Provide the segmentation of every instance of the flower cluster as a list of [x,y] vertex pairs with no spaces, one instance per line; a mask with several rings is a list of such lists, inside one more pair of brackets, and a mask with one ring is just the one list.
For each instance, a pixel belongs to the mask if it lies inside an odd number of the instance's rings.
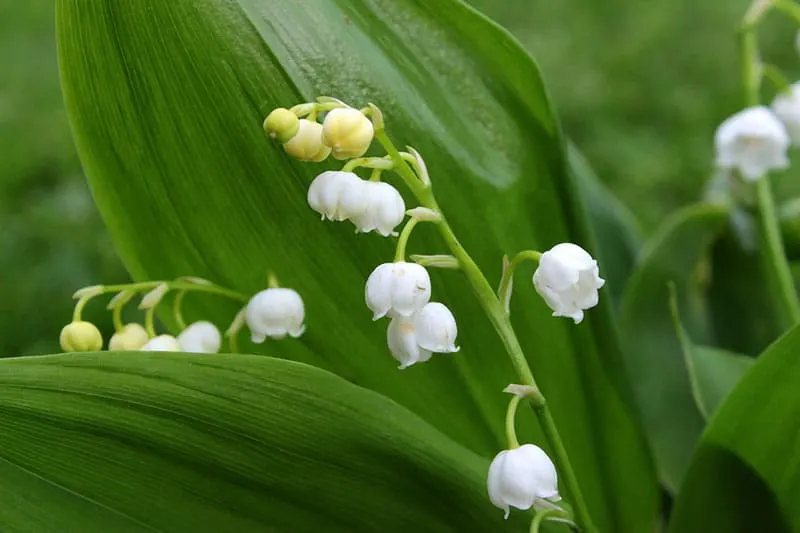
[[[453,353],[459,351],[456,341],[458,330],[454,315],[445,304],[431,300],[431,279],[427,267],[471,270],[470,281],[480,280],[482,297],[486,297],[487,282],[478,268],[460,245],[434,199],[426,164],[418,152],[409,147],[407,152],[399,152],[384,133],[382,113],[373,105],[359,111],[333,98],[320,98],[316,103],[303,103],[289,109],[275,109],[265,120],[264,127],[269,137],[281,143],[288,154],[302,161],[320,161],[332,154],[335,159],[351,159],[341,169],[322,172],[310,184],[307,195],[308,205],[326,221],[351,221],[358,233],[375,232],[383,236],[398,236],[394,260],[377,266],[366,280],[364,297],[375,321],[388,317],[387,344],[390,352],[402,369],[430,360],[434,353]],[[598,305],[599,290],[604,284],[597,263],[586,250],[573,243],[560,243],[544,253],[529,250],[506,262],[496,298],[508,312],[515,268],[526,258],[539,263],[532,277],[533,284],[555,316],[571,318],[576,324],[584,320],[584,311]],[[490,501],[508,514],[510,506],[522,509],[545,507],[567,521],[569,514],[553,503],[559,500],[555,467],[542,449],[532,444],[518,445],[512,424],[509,428],[509,449],[500,452],[491,464],[487,480]],[[423,222],[437,224],[454,255],[413,255],[413,262],[406,261],[406,246],[414,227]],[[395,187],[381,180],[384,171],[392,171],[400,177],[421,205],[407,211],[404,199]],[[382,157],[363,157],[375,136],[388,153]],[[370,179],[363,179],[355,171],[359,168],[371,169]],[[512,401],[507,422],[513,419],[513,412],[523,395]],[[539,394],[532,382],[517,388],[534,390],[533,399]],[[508,317],[494,315],[494,322],[508,321]],[[406,214],[408,218],[399,234],[394,230],[406,220]],[[317,122],[318,115],[324,115],[322,123]]]
[[[75,293],[76,303],[73,321],[62,329],[60,336],[61,348],[68,352],[102,350],[104,342],[102,335],[96,325],[81,319],[82,310],[91,299],[104,294],[116,293],[107,306],[112,312],[115,331],[108,343],[109,351],[159,351],[205,353],[219,353],[224,337],[215,324],[206,320],[199,320],[186,325],[183,318],[181,307],[184,295],[188,292],[203,292],[229,298],[246,305],[235,318],[225,334],[230,352],[236,352],[236,336],[245,324],[250,329],[252,342],[261,343],[268,337],[280,339],[286,336],[299,337],[304,331],[304,304],[298,293],[291,289],[274,287],[263,290],[249,298],[239,293],[220,287],[200,278],[188,277],[170,281],[147,282],[108,286],[97,285],[81,289]],[[173,320],[180,330],[177,336],[167,333],[157,334],[154,325],[154,312],[170,291],[174,291],[173,308]],[[144,293],[138,308],[145,311],[144,325],[137,322],[123,323],[121,316],[123,307],[140,292]]]

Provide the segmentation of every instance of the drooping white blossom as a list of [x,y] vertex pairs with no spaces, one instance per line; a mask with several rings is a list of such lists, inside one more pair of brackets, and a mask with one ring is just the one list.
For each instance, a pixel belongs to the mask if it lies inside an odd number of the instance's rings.
[[572,318],[576,324],[583,320],[585,310],[597,305],[599,297],[598,292],[605,282],[599,275],[599,269],[596,261],[581,247],[571,243],[560,243],[542,255],[533,277],[533,283],[537,291],[553,311],[553,316],[568,317]]
[[505,519],[509,516],[511,507],[526,511],[540,501],[553,502],[560,500],[557,484],[557,474],[554,464],[542,449],[532,444],[526,444],[516,448],[500,452],[493,460],[489,469],[487,481],[488,493],[492,504],[505,511]]
[[455,345],[457,333],[457,326],[451,311],[441,303],[432,302],[427,304],[419,311],[408,317],[399,315],[393,317],[387,330],[387,341],[390,351],[395,359],[400,363],[399,368],[404,369],[409,367],[416,363],[429,361],[433,353],[456,353],[460,348]]
[[373,312],[373,321],[388,315],[393,316],[397,315],[407,317],[419,310],[430,300],[431,292],[431,282],[427,270],[421,265],[401,261],[379,265],[370,275],[366,283],[365,292],[365,298],[367,305]]
[[67,352],[98,351],[102,349],[103,343],[103,338],[101,332],[93,323],[85,321],[73,321],[61,329],[59,340],[61,348]]
[[218,328],[210,322],[206,321],[196,321],[183,330],[178,336],[177,339],[182,351],[197,353],[217,353],[221,347],[222,337]]
[[373,123],[360,110],[351,108],[337,108],[328,112],[323,123],[323,142],[331,149],[333,157],[340,160],[350,158],[360,157],[366,153],[373,139],[374,133]]
[[402,222],[405,216],[406,208],[404,200],[396,188],[389,184],[382,182],[365,181],[367,199],[366,208],[360,215],[350,218],[356,228],[357,232],[365,232],[375,231],[384,236],[395,235],[394,228]]
[[245,320],[251,332],[251,338],[253,343],[263,343],[266,337],[281,339],[287,335],[296,338],[302,335],[305,330],[304,321],[304,304],[302,299],[296,291],[286,288],[269,288],[258,293],[251,298],[245,309]]
[[362,215],[367,207],[367,183],[352,172],[334,171],[326,171],[317,176],[309,187],[307,198],[309,205],[325,219],[341,221]]
[[179,342],[173,335],[164,334],[155,337],[151,339],[141,347],[141,351],[161,351],[178,352],[182,351]]
[[132,322],[124,325],[120,330],[114,333],[109,342],[108,349],[112,351],[134,351],[139,350],[148,342],[149,337],[144,327],[140,324]]
[[796,145],[800,144],[800,81],[791,85],[790,91],[778,94],[772,102],[771,107],[776,116],[780,119],[789,135],[792,144]]
[[755,106],[739,112],[725,120],[718,128],[715,135],[716,163],[719,167],[738,170],[745,179],[753,181],[758,179],[770,170],[784,169],[788,164],[787,151],[790,141],[786,129],[781,122],[769,108],[762,106]]

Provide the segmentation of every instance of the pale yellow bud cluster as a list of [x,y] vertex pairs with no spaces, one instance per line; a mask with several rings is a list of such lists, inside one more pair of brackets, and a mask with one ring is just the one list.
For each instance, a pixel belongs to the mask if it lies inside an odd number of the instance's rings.
[[[362,157],[367,151],[374,137],[375,129],[371,120],[360,110],[344,106],[340,103],[334,104],[343,106],[331,108],[331,102],[316,104],[302,104],[291,109],[279,108],[272,111],[266,118],[263,126],[268,136],[282,144],[286,153],[301,161],[320,162],[324,160],[330,155],[339,160]],[[326,112],[323,124],[318,123],[315,118],[318,112]]]

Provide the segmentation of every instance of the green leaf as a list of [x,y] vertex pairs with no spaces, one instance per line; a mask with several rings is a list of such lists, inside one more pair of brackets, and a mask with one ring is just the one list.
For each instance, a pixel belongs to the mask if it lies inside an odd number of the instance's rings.
[[694,402],[681,348],[673,326],[669,303],[669,283],[675,283],[682,318],[691,337],[699,342],[708,342],[709,336],[704,299],[701,288],[705,266],[703,258],[727,219],[727,211],[722,207],[700,205],[687,208],[669,218],[645,245],[636,268],[624,292],[620,309],[620,328],[626,360],[634,388],[634,393],[656,461],[661,480],[671,491],[676,491],[688,465],[691,454],[704,426],[704,421]]
[[[588,245],[589,231],[567,171],[561,135],[536,66],[509,35],[460,2],[352,0],[187,0],[130,2],[59,0],[57,4],[60,61],[66,102],[81,157],[99,207],[124,262],[137,280],[196,275],[251,293],[264,287],[267,270],[273,270],[282,284],[297,289],[306,301],[308,330],[300,341],[273,343],[276,355],[318,366],[400,402],[459,443],[488,458],[504,447],[503,420],[508,398],[500,391],[516,377],[497,337],[463,277],[451,271],[433,273],[433,296],[453,309],[460,326],[460,353],[399,372],[386,347],[385,323],[373,324],[363,301],[363,284],[374,266],[392,259],[393,241],[373,235],[355,235],[348,224],[322,223],[306,204],[306,188],[315,175],[334,164],[303,164],[292,160],[263,134],[260,123],[270,110],[328,94],[360,106],[373,101],[384,113],[389,134],[399,146],[412,145],[424,155],[437,195],[452,226],[491,280],[499,280],[502,255],[572,240]],[[606,301],[578,329],[567,320],[556,320],[533,289],[529,271],[520,272],[512,308],[521,341],[558,422],[596,523],[605,531],[644,531],[654,522],[658,496],[648,452],[634,416]],[[196,298],[187,304],[187,315],[209,317],[223,326],[237,308]],[[411,240],[409,254],[447,252],[434,230],[423,225]],[[529,412],[520,420],[522,439],[542,443],[542,435]]]
[[800,431],[800,366],[797,362],[797,355],[800,350],[800,327],[795,327],[765,351],[719,409],[704,434],[675,505],[669,532],[677,533],[704,533],[710,531],[724,531],[728,533],[767,531],[776,533],[800,531],[800,449],[797,442]]
[[503,524],[502,511],[492,506],[485,494],[486,461],[461,447],[396,403],[314,367],[262,356],[108,352],[0,360],[0,529],[5,533],[83,531],[141,532],[146,531],[246,532],[379,531],[527,530],[522,512],[514,526]]
[[730,352],[716,347],[695,345],[691,340],[680,320],[677,298],[674,284],[670,284],[670,307],[675,330],[679,340],[691,384],[691,389],[695,404],[705,420],[709,420],[713,414],[744,375],[755,363],[755,359],[743,355]]
[[569,142],[567,151],[570,169],[585,198],[595,239],[598,244],[598,260],[603,269],[603,275],[607,282],[614,304],[618,305],[625,286],[634,268],[636,257],[641,247],[641,234],[633,215],[597,177],[588,162],[573,144]]

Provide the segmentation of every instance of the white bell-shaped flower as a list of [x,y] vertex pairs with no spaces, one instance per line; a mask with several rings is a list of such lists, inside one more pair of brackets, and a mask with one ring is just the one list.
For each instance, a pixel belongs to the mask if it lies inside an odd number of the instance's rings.
[[327,114],[323,124],[323,142],[331,148],[333,157],[337,159],[343,159],[361,157],[368,149],[373,139],[374,133],[374,127],[372,121],[363,114],[360,110],[351,108],[338,108],[332,110]]
[[262,343],[266,337],[278,339],[284,338],[287,334],[295,338],[301,336],[305,330],[304,321],[304,304],[302,299],[296,291],[286,288],[269,288],[258,293],[251,298],[245,309],[245,320],[251,332],[251,338],[253,343]]
[[149,338],[146,330],[141,324],[135,323],[129,323],[125,325],[110,338],[108,349],[111,351],[132,351],[139,350],[148,342]]
[[403,199],[399,192],[391,185],[383,182],[363,181],[366,188],[366,208],[360,215],[352,217],[351,220],[356,227],[357,232],[369,232],[374,230],[384,236],[395,235],[394,229],[405,218],[406,207]]
[[370,275],[366,283],[365,292],[366,305],[373,311],[373,321],[386,316],[410,316],[429,302],[431,294],[431,282],[427,270],[421,265],[401,261],[379,265]]
[[210,322],[206,321],[196,321],[184,329],[179,335],[177,339],[182,351],[197,353],[217,353],[221,347],[222,337],[218,328]]
[[444,305],[437,302],[432,302],[427,304],[418,312],[408,317],[399,315],[392,318],[387,331],[387,341],[390,351],[395,359],[400,363],[399,368],[404,369],[409,367],[416,363],[429,361],[433,353],[455,353],[461,349],[454,344],[457,334],[457,328],[453,313]]
[[780,119],[789,135],[792,144],[796,145],[800,144],[800,81],[791,85],[789,92],[778,94],[772,102],[771,107],[776,116]]
[[334,171],[326,171],[317,176],[309,187],[307,198],[309,205],[325,219],[340,221],[355,217],[361,216],[367,208],[367,183],[352,172]]
[[769,108],[762,106],[756,106],[744,110],[726,119],[718,128],[715,135],[716,163],[721,168],[737,169],[745,179],[753,181],[758,179],[770,170],[785,168],[788,164],[787,151],[790,141],[786,130],[781,122]]
[[161,351],[178,352],[182,351],[179,342],[173,335],[164,334],[155,337],[151,339],[141,347],[141,351]]
[[528,510],[539,501],[555,502],[560,500],[557,484],[557,473],[554,465],[545,452],[537,446],[530,444],[526,444],[516,448],[500,452],[493,460],[489,469],[487,483],[488,493],[492,504],[505,511],[505,519],[509,516],[511,506],[523,510]]
[[598,291],[606,281],[599,277],[599,269],[597,263],[583,248],[571,243],[560,243],[543,254],[533,277],[533,283],[537,291],[553,311],[553,316],[570,317],[576,324],[582,322],[584,315],[583,311],[597,305],[599,298]]

